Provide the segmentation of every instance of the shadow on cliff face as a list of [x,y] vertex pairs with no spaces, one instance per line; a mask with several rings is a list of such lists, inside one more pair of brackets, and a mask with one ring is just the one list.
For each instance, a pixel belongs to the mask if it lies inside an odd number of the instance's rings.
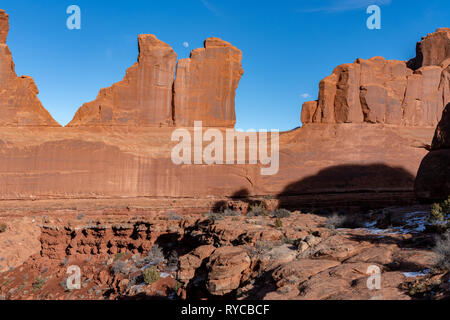
[[[363,210],[374,209],[394,205],[408,205],[415,202],[413,190],[415,176],[401,167],[393,167],[383,164],[376,163],[367,165],[342,165],[332,166],[321,170],[316,174],[287,185],[280,193],[268,198],[277,200],[279,208],[298,210],[312,210],[318,213],[329,210],[338,209],[352,209]],[[230,198],[231,202],[239,202],[251,205],[259,203],[263,197],[251,196],[247,189],[239,189]],[[213,208],[212,212],[222,212],[226,209],[236,209],[228,201],[217,201]],[[322,212],[326,214],[331,212]]]
[[341,165],[329,167],[321,170],[315,175],[309,176],[288,185],[284,189],[277,197],[280,208],[299,209],[332,208],[339,208],[356,207],[369,209],[376,208],[388,205],[397,205],[409,204],[414,201],[413,192],[414,176],[406,170],[400,167],[391,167],[384,164],[372,164],[368,165]]

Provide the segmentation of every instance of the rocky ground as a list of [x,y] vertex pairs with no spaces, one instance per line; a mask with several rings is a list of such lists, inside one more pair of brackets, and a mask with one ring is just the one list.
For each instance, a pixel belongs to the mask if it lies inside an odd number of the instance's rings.
[[[97,211],[59,215],[0,215],[0,281],[0,299],[214,299],[442,299],[450,297],[450,273],[436,268],[435,237],[426,219],[430,208],[425,206],[393,207],[356,214],[320,211],[315,213],[291,212],[284,210],[267,211],[261,206],[253,205],[246,214],[229,208],[220,213],[187,214],[165,213],[152,213],[143,208],[124,209],[125,213],[101,214]],[[371,290],[368,286],[370,271],[378,266],[381,273],[380,289]],[[73,265],[80,268],[80,288],[71,288]]]

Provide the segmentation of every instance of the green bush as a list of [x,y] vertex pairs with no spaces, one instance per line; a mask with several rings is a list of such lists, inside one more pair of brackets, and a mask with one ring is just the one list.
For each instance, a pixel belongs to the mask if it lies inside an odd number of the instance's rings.
[[0,225],[0,233],[2,233],[6,231],[7,227],[7,225],[3,223],[1,224]]
[[274,224],[275,228],[282,228],[283,226],[282,220],[280,218],[276,218]]
[[247,216],[251,217],[258,216],[269,216],[270,214],[265,205],[261,202],[253,204],[252,204],[249,209]]
[[434,203],[432,206],[430,214],[428,218],[428,221],[435,227],[439,230],[443,232],[445,232],[450,226],[450,196],[449,198],[441,203]]
[[45,284],[47,281],[47,279],[45,278],[38,277],[33,283],[32,285],[35,291],[36,290],[42,289],[42,288]]
[[143,273],[143,277],[146,284],[149,285],[153,284],[155,282],[160,279],[160,273],[157,268],[156,266],[151,266],[147,268],[146,268]]

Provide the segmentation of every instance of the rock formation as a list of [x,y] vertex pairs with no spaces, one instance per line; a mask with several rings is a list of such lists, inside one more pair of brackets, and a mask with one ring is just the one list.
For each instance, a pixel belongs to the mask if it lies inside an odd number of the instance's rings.
[[0,44],[5,44],[7,40],[7,36],[9,31],[9,18],[5,11],[0,9]]
[[190,58],[180,60],[176,69],[177,56],[170,46],[159,40],[153,35],[140,35],[138,39],[139,47],[139,55],[138,62],[128,69],[124,79],[110,87],[100,91],[96,100],[85,104],[77,112],[74,118],[67,126],[137,126],[141,127],[152,126],[174,126],[193,127],[195,121],[202,121],[204,127],[234,127],[236,119],[234,102],[235,94],[242,73],[241,62],[242,52],[228,43],[217,38],[210,38],[206,40],[203,48],[193,50]]
[[405,126],[435,126],[439,121],[443,108],[450,100],[450,29],[440,29],[424,38],[417,46],[417,57],[409,62],[390,60],[386,60],[381,57],[375,57],[367,60],[357,59],[354,63],[341,65],[334,69],[333,73],[320,82],[318,101],[305,103],[302,109],[302,123],[380,123]]
[[423,66],[428,66],[439,65],[450,56],[450,28],[440,28],[434,33],[428,35],[422,38],[422,41],[417,43],[416,50],[416,57],[412,59],[408,62],[408,66],[412,69],[417,69]]
[[450,102],[446,107],[442,115],[442,118],[437,127],[433,140],[430,153],[427,154],[420,165],[415,183],[415,189],[416,195],[419,199],[427,201],[438,201],[446,199],[450,196]]
[[[261,176],[261,163],[210,165],[189,164],[177,165],[172,162],[171,154],[176,143],[170,138],[175,127],[191,127],[196,119],[203,121],[203,126],[219,127],[220,132],[235,125],[234,96],[242,71],[240,50],[217,38],[207,38],[203,48],[194,50],[190,58],[179,61],[175,76],[176,55],[170,47],[151,35],[139,35],[139,61],[128,70],[123,80],[106,89],[101,90],[97,99],[81,107],[67,128],[35,128],[31,127],[57,125],[36,98],[37,90],[31,78],[17,78],[8,48],[1,42],[0,71],[0,109],[3,113],[0,125],[0,200],[51,199],[65,204],[70,199],[108,200],[114,207],[121,198],[134,203],[149,200],[154,211],[174,208],[190,210],[212,210],[220,202],[228,203],[236,198],[248,206],[249,198],[270,199],[274,206],[305,208],[317,207],[399,204],[413,201],[414,175],[427,151],[420,146],[430,143],[444,103],[449,100],[449,63],[443,35],[429,36],[423,45],[424,57],[437,65],[422,65],[416,69],[402,61],[388,61],[379,57],[340,66],[320,83],[319,99],[305,104],[302,113],[303,127],[279,135],[279,171],[271,176]],[[5,30],[6,14],[2,13],[0,26]],[[26,129],[8,128],[4,126],[32,126]],[[203,148],[210,144],[205,140]]]
[[169,126],[173,125],[172,108],[172,94],[177,56],[171,47],[158,39],[153,35],[138,35],[139,53],[138,62],[128,69],[123,80],[106,89],[100,91],[96,100],[85,104],[79,109],[68,126],[81,126],[100,125],[109,126],[113,125],[120,126]]
[[9,29],[8,15],[2,10],[0,10],[0,108],[2,115],[0,122],[0,127],[9,126],[60,126],[43,107],[37,96],[38,90],[32,78],[26,76],[16,77],[15,68],[10,51],[6,43],[7,36]]
[[175,82],[175,94],[174,98],[175,110],[175,122],[177,126],[183,126],[192,127],[194,121],[199,120],[203,122],[203,126],[210,127],[234,127],[236,121],[235,112],[235,92],[237,88],[243,72],[241,65],[242,52],[230,44],[217,38],[208,38],[204,43],[204,48],[196,49],[191,52],[191,57],[178,62],[177,74]]

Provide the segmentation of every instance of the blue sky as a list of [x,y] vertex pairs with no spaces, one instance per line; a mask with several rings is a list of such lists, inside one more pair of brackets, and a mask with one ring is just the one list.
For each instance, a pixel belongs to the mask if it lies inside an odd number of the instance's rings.
[[[191,50],[202,46],[204,39],[211,36],[219,37],[231,43],[243,51],[243,75],[236,96],[237,129],[272,129],[289,130],[300,125],[301,103],[317,98],[319,80],[330,74],[338,64],[353,62],[357,58],[369,58],[373,56],[383,56],[389,59],[407,60],[415,55],[415,45],[420,38],[440,27],[450,27],[450,0],[299,0],[295,1],[229,0],[130,0],[126,1],[86,0],[2,0],[0,5],[10,16],[10,29],[8,44],[12,52],[18,75],[29,75],[34,78],[40,91],[39,98],[57,121],[65,125],[83,103],[95,99],[100,88],[106,87],[122,79],[126,71],[137,59],[137,34],[150,32],[173,47],[179,58],[188,57]],[[366,8],[373,3],[381,6],[382,30],[369,30],[366,26],[367,15]],[[82,30],[68,30],[66,8],[73,3],[81,8]],[[189,43],[187,49],[182,43]]]

